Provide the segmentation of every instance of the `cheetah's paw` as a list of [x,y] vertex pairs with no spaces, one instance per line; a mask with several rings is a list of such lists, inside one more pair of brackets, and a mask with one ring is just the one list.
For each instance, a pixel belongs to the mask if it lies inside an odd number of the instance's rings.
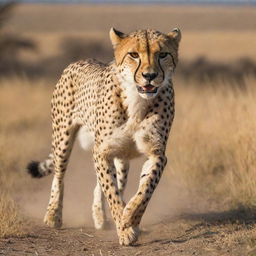
[[133,244],[137,241],[139,233],[139,231],[138,227],[128,227],[130,228],[125,228],[125,229],[119,232],[119,241],[120,245],[128,246]]
[[95,206],[93,206],[92,210],[93,214],[92,214],[94,222],[94,225],[96,229],[105,229],[106,227],[105,215],[104,211],[101,207]]
[[62,225],[62,220],[61,216],[55,213],[47,212],[44,218],[44,223],[48,226],[54,228],[60,228]]

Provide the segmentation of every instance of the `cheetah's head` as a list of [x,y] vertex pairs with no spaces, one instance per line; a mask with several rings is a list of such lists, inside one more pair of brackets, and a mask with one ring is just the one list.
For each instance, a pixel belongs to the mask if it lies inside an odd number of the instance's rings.
[[110,38],[114,49],[115,61],[122,78],[126,83],[126,87],[130,87],[137,88],[137,91],[142,98],[149,99],[154,98],[157,94],[160,87],[165,85],[171,77],[172,74],[178,62],[178,48],[181,37],[180,30],[176,28],[168,34],[164,34],[155,30],[140,30],[127,35],[111,27],[110,34]]

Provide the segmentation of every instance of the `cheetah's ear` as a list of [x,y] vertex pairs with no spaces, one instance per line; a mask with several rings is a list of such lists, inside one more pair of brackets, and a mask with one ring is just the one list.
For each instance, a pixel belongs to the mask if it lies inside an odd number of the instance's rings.
[[167,34],[172,40],[173,38],[178,45],[181,39],[181,32],[179,28],[174,28],[171,32]]
[[123,40],[121,39],[124,39],[127,35],[119,31],[114,28],[111,28],[109,33],[110,37],[110,39],[114,48]]

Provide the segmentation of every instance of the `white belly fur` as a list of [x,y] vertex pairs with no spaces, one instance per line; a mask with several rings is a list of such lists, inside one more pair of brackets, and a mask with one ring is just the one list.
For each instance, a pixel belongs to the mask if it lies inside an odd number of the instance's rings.
[[[133,128],[128,126],[128,129],[126,126],[126,129],[116,128],[111,136],[106,137],[104,142],[100,144],[100,151],[104,152],[108,152],[109,154],[113,154],[117,157],[121,157],[120,158],[124,157],[127,159],[132,159],[139,156],[140,154],[137,149],[135,141],[133,139],[133,132],[134,132]],[[87,151],[92,149],[94,145],[94,143],[95,137],[93,132],[89,132],[86,126],[82,126],[79,131],[78,134],[78,139],[80,144],[82,148],[83,149]]]
[[94,144],[94,134],[93,132],[89,132],[87,129],[87,127],[83,126],[82,126],[79,131],[78,134],[78,139],[81,146],[84,150],[89,150],[93,148]]

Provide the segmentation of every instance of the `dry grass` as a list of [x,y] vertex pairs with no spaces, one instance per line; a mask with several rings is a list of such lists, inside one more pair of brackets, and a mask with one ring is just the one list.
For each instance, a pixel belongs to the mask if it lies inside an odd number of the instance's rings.
[[189,194],[196,195],[195,200],[191,197],[191,204],[196,203],[198,197],[205,201],[209,201],[214,207],[215,203],[229,208],[243,206],[247,208],[252,208],[256,207],[256,193],[255,189],[256,181],[255,177],[256,173],[256,126],[255,111],[256,107],[255,96],[256,96],[255,81],[248,79],[246,85],[247,91],[232,90],[225,88],[225,85],[217,87],[208,86],[198,89],[192,88],[188,88],[183,84],[176,83],[177,91],[177,108],[176,117],[173,128],[170,141],[169,154],[171,158],[170,167],[172,170],[172,174],[182,182],[187,189]]
[[[0,198],[0,236],[18,235],[21,234],[21,215],[17,205],[20,192],[25,189],[29,189],[30,185],[25,173],[25,166],[27,162],[32,155],[37,155],[38,152],[48,149],[49,145],[45,146],[45,142],[49,136],[47,128],[49,127],[50,117],[49,110],[51,89],[42,82],[37,82],[39,86],[34,86],[34,83],[23,80],[13,79],[11,80],[0,81],[0,169],[0,185],[1,189]],[[15,203],[12,199],[16,198]]]
[[6,193],[0,193],[0,216],[1,214],[0,223],[0,237],[17,236],[19,236],[23,234],[23,229],[22,220],[16,204],[9,194],[9,193],[4,192]]

